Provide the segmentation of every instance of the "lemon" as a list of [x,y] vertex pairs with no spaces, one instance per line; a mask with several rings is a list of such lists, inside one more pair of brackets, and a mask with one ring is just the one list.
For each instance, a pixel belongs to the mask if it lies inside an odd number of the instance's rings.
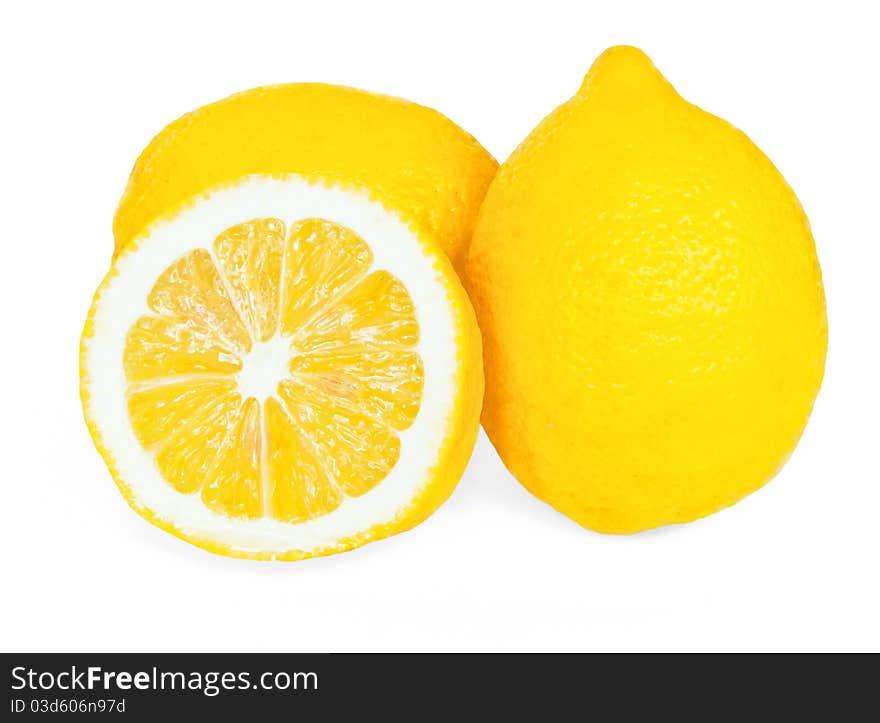
[[91,435],[126,500],[139,514],[168,532],[215,553],[258,559],[297,559],[346,550],[409,528],[426,518],[454,490],[475,442],[483,387],[480,337],[472,309],[450,261],[464,253],[480,202],[497,165],[475,140],[437,112],[400,100],[335,86],[297,84],[252,90],[193,112],[164,129],[138,159],[115,217],[116,248],[112,264],[92,303],[81,341],[81,397]]
[[772,163],[738,129],[684,101],[639,49],[615,46],[597,59],[576,96],[549,115],[503,164],[484,201],[466,264],[465,279],[483,332],[486,380],[483,426],[509,469],[530,491],[582,525],[605,533],[627,533],[702,517],[734,503],[772,478],[793,450],[805,426],[823,376],[827,331],[823,286],[809,224],[796,197]]

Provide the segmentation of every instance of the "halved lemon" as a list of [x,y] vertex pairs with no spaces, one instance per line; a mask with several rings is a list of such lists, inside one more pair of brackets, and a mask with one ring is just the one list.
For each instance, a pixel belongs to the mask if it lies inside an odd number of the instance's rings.
[[293,173],[250,173],[206,190],[158,216],[135,237],[122,244],[92,303],[81,344],[81,392],[89,431],[125,497],[134,509],[158,526],[198,546],[227,555],[264,559],[295,559],[342,551],[411,527],[427,517],[450,494],[464,469],[475,439],[482,396],[482,370],[479,336],[471,306],[439,242],[398,208],[364,189]]

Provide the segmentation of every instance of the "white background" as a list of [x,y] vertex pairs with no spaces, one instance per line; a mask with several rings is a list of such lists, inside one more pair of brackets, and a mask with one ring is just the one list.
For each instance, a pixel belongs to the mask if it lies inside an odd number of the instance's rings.
[[[878,228],[878,48],[870,3],[550,2],[305,2],[151,2],[4,3],[0,12],[0,66],[3,70],[0,157],[2,287],[2,446],[0,648],[7,650],[278,650],[880,650],[880,524],[878,312],[880,305],[880,232]],[[190,109],[250,86],[287,81],[326,81],[386,92],[438,108],[475,135],[501,161],[547,112],[574,94],[595,55],[617,42],[641,46],[685,97],[742,127],[786,175],[810,216],[824,273],[830,320],[830,348],[825,382],[802,442],[777,480],[733,508],[694,524],[628,537],[606,537],[584,530],[529,495],[504,469],[484,436],[456,493],[432,518],[411,532],[342,555],[290,564],[265,564],[214,557],[153,528],[128,509],[90,442],[78,402],[78,339],[92,294],[111,258],[111,217],[135,157],[158,129]]]

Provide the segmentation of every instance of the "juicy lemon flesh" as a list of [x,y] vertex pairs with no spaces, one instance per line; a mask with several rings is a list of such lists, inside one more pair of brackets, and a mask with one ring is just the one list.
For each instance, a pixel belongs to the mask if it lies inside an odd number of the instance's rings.
[[349,228],[325,219],[304,219],[288,227],[278,218],[257,218],[236,225],[219,234],[210,248],[198,248],[179,257],[160,274],[146,300],[149,312],[139,317],[128,332],[123,358],[130,422],[140,444],[152,454],[163,478],[182,494],[199,495],[203,503],[218,514],[245,519],[268,517],[291,524],[317,518],[377,486],[389,473],[400,457],[400,433],[412,424],[419,410],[425,370],[417,350],[419,329],[412,300],[403,284],[388,271],[369,271],[374,260],[369,246]]

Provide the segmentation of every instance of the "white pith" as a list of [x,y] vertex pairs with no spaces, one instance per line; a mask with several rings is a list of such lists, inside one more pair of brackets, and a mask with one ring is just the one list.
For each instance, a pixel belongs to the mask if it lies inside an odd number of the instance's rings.
[[278,333],[267,341],[255,342],[242,361],[242,369],[236,376],[237,387],[243,398],[254,397],[262,403],[268,396],[277,396],[277,388],[280,381],[289,375],[288,366],[292,355],[289,340]]
[[[455,397],[457,363],[454,314],[434,252],[427,253],[415,235],[401,219],[362,192],[322,186],[293,175],[280,179],[254,175],[236,185],[214,191],[169,220],[157,224],[117,258],[110,276],[96,299],[91,336],[85,340],[83,363],[88,414],[122,481],[128,486],[136,503],[189,538],[209,542],[238,552],[274,555],[321,550],[395,518],[423,488],[449,430]],[[162,478],[152,456],[137,441],[129,420],[122,358],[126,337],[133,322],[148,310],[146,298],[159,275],[178,257],[196,248],[211,249],[216,236],[236,223],[266,217],[282,219],[288,227],[304,218],[323,218],[349,227],[370,246],[374,259],[371,271],[386,269],[405,285],[413,302],[420,331],[418,350],[424,366],[424,384],[419,412],[410,428],[398,433],[401,443],[400,458],[387,477],[367,494],[348,499],[332,513],[292,525],[268,517],[252,520],[234,519],[207,509],[198,495],[182,495]],[[237,382],[260,399],[276,386],[281,365],[279,340],[259,346],[246,357]]]

